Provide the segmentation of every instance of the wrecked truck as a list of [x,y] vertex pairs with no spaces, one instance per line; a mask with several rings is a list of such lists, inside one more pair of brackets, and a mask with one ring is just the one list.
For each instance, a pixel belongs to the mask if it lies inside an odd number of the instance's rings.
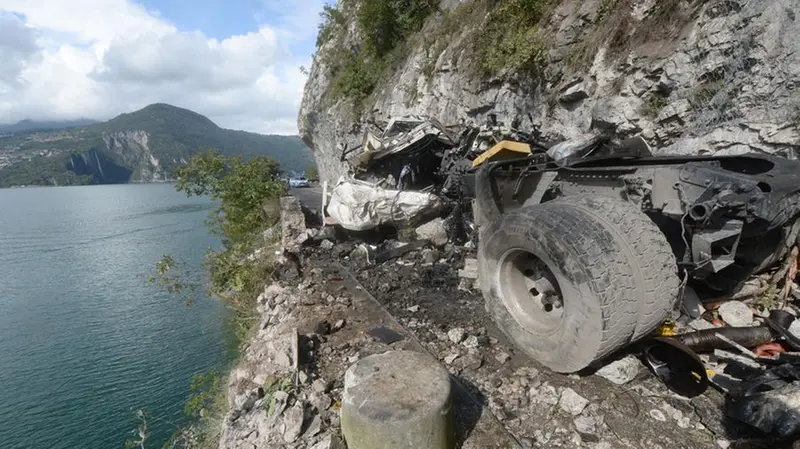
[[554,372],[576,372],[650,334],[680,306],[683,288],[688,284],[709,296],[730,294],[752,275],[768,269],[786,255],[798,236],[797,218],[800,213],[800,162],[762,154],[734,156],[653,157],[643,140],[634,140],[600,152],[604,144],[593,137],[576,145],[576,141],[525,157],[489,162],[465,175],[464,187],[475,199],[473,212],[480,231],[478,254],[482,290],[490,317],[516,346]]

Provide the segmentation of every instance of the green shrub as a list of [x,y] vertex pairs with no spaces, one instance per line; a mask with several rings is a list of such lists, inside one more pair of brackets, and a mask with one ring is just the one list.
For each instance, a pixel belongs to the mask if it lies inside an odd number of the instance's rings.
[[189,417],[199,418],[207,414],[213,409],[216,399],[220,393],[224,385],[220,377],[214,369],[205,373],[196,375],[192,377],[190,385],[191,394],[184,406],[184,414]]
[[554,0],[503,0],[491,11],[484,32],[476,34],[478,62],[485,75],[495,75],[507,70],[514,72],[522,71],[535,74],[542,70],[546,63],[547,47],[541,35],[538,25],[554,5]]
[[327,4],[323,6],[323,11],[319,14],[322,20],[318,26],[318,33],[316,41],[316,48],[320,47],[332,39],[337,30],[337,27],[342,27],[347,23],[344,14],[334,5]]
[[[335,99],[344,98],[352,102],[358,111],[365,98],[370,96],[378,84],[407,54],[407,43],[410,37],[421,29],[427,17],[438,8],[438,0],[361,0],[356,14],[356,23],[358,30],[363,37],[363,42],[355,48],[344,48],[343,43],[329,50],[328,54],[322,55],[326,64],[331,67],[332,77],[331,97]],[[335,15],[329,20],[324,18],[323,24],[336,23]],[[323,25],[326,30],[334,25]]]
[[[206,195],[218,201],[219,205],[207,222],[210,230],[221,238],[222,248],[218,251],[208,251],[203,265],[209,272],[208,292],[222,299],[230,311],[229,327],[238,343],[243,342],[257,321],[256,300],[259,293],[272,274],[274,264],[269,251],[262,248],[265,243],[261,232],[276,225],[279,220],[278,210],[274,205],[285,192],[286,187],[279,179],[280,171],[276,162],[263,157],[255,157],[245,162],[237,157],[227,157],[214,150],[192,157],[187,165],[178,170],[176,189],[190,196]],[[178,428],[165,447],[176,448],[209,449],[218,446],[221,419],[226,411],[225,384],[215,371],[192,377],[190,395],[184,407],[185,414],[192,419],[191,424]],[[196,290],[203,285],[203,277],[187,270],[185,264],[170,255],[165,255],[155,264],[155,273],[148,278],[149,282],[160,286],[171,294],[182,296],[188,304],[194,301]],[[146,418],[141,411],[138,416],[141,422],[135,433],[139,438],[128,442],[142,448],[147,435]]]
[[376,57],[383,57],[387,55],[396,47],[405,42],[408,37],[421,29],[426,18],[436,9],[438,2],[433,0],[362,0],[357,15],[357,22],[360,30],[364,36],[364,43],[367,51]]
[[663,108],[668,104],[667,96],[656,92],[649,96],[646,100],[642,105],[640,112],[646,117],[651,119],[655,119],[659,114]]
[[346,52],[341,59],[341,62],[336,75],[332,83],[331,91],[333,98],[348,98],[353,104],[358,105],[372,93],[376,85],[379,78],[383,72],[383,68],[378,59],[374,58],[369,62],[364,56],[351,52]]

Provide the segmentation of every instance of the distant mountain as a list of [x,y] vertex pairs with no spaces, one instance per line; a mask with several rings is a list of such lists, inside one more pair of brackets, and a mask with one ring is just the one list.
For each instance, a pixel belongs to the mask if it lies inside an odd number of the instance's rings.
[[35,121],[27,119],[13,124],[0,125],[0,134],[5,134],[36,130],[52,130],[84,126],[98,123],[98,121],[89,119],[84,119],[61,121]]
[[159,103],[148,106],[136,112],[122,114],[106,122],[76,127],[43,131],[31,130],[0,138],[0,187],[20,185],[62,185],[168,181],[173,179],[175,169],[184,164],[192,155],[214,148],[227,155],[236,155],[244,157],[265,156],[277,161],[285,171],[301,171],[316,165],[311,151],[297,136],[265,135],[221,128],[204,116],[189,110]]

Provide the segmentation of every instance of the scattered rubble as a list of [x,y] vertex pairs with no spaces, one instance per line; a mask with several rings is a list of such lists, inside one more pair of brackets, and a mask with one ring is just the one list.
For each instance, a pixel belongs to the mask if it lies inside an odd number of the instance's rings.
[[595,374],[608,380],[617,385],[624,385],[633,380],[638,374],[642,363],[634,355],[628,355],[623,358],[614,361],[600,368]]
[[578,394],[570,388],[567,388],[562,391],[558,404],[561,409],[573,416],[579,415],[586,407],[589,403],[589,401]]
[[739,301],[728,301],[719,306],[718,311],[721,319],[730,326],[739,327],[752,326],[754,314],[750,307]]
[[[447,369],[456,382],[462,399],[453,404],[460,448],[482,448],[504,441],[522,442],[522,447],[650,447],[662,440],[671,447],[699,447],[733,445],[740,440],[766,434],[780,438],[793,437],[799,422],[800,353],[793,353],[791,334],[799,329],[793,314],[793,282],[797,272],[797,251],[787,252],[787,266],[774,273],[781,309],[746,299],[709,298],[688,286],[682,290],[682,317],[652,333],[644,333],[619,357],[599,360],[594,373],[556,374],[528,358],[488,316],[476,254],[477,228],[472,225],[467,241],[459,239],[453,216],[469,225],[469,215],[439,215],[465,202],[409,189],[421,182],[442,182],[417,172],[410,179],[401,174],[397,183],[344,179],[334,190],[326,212],[335,219],[320,230],[306,227],[302,206],[294,200],[283,199],[282,246],[276,283],[267,286],[257,299],[261,323],[229,380],[230,412],[226,418],[220,444],[221,449],[273,447],[331,449],[341,443],[340,405],[347,367],[369,355],[400,348],[426,352]],[[468,144],[417,123],[412,128],[440,144],[476,157],[494,146],[477,131]],[[404,152],[372,143],[371,151],[386,163]],[[530,268],[531,296],[545,290],[547,279]],[[562,162],[584,154],[566,149],[559,157]],[[721,422],[732,419],[750,426],[734,430]],[[641,373],[642,360],[655,376]],[[334,226],[351,232],[343,234],[326,229]],[[709,383],[725,393],[707,389]],[[676,399],[676,393],[694,399]],[[564,92],[566,102],[574,93]],[[721,256],[719,264],[731,262]]]
[[466,333],[464,329],[460,328],[454,328],[449,330],[447,334],[449,339],[454,343],[461,343],[466,337]]
[[416,228],[415,232],[418,239],[430,241],[434,246],[442,247],[448,243],[449,239],[444,219],[440,218],[437,218]]

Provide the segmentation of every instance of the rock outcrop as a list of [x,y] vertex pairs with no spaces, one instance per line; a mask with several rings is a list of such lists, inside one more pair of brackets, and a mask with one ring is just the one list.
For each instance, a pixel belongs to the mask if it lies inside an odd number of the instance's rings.
[[154,156],[150,146],[150,136],[147,132],[139,130],[127,131],[103,134],[103,139],[106,149],[120,159],[125,166],[132,167],[131,181],[138,182],[154,182],[165,181],[166,177],[161,166],[159,159]]
[[93,183],[100,184],[112,184],[134,182],[162,182],[167,180],[158,158],[154,156],[149,144],[150,136],[146,131],[125,131],[123,132],[106,133],[101,136],[103,145],[83,152],[76,152],[69,155],[66,168],[78,175],[86,175],[91,177]]
[[[351,148],[361,143],[364,123],[401,115],[430,115],[449,126],[464,120],[482,123],[488,113],[496,113],[500,121],[520,119],[523,127],[538,123],[547,139],[573,138],[593,127],[612,129],[621,135],[641,134],[658,152],[672,154],[768,152],[794,157],[800,146],[800,94],[800,22],[796,16],[800,0],[714,0],[702,1],[658,0],[562,0],[539,26],[548,40],[544,69],[535,78],[507,72],[490,77],[478,76],[470,43],[480,38],[483,15],[473,14],[453,31],[442,29],[448,15],[458,14],[459,9],[485,2],[442,0],[439,13],[428,18],[422,30],[409,43],[413,44],[408,56],[365,101],[360,113],[354,113],[348,99],[331,96],[332,72],[321,55],[340,43],[329,42],[318,49],[305,90],[299,118],[300,135],[315,152],[322,179],[335,180],[347,170],[339,158],[345,145]],[[353,14],[346,14],[345,45],[360,41]],[[357,1],[339,0],[350,5]]]

